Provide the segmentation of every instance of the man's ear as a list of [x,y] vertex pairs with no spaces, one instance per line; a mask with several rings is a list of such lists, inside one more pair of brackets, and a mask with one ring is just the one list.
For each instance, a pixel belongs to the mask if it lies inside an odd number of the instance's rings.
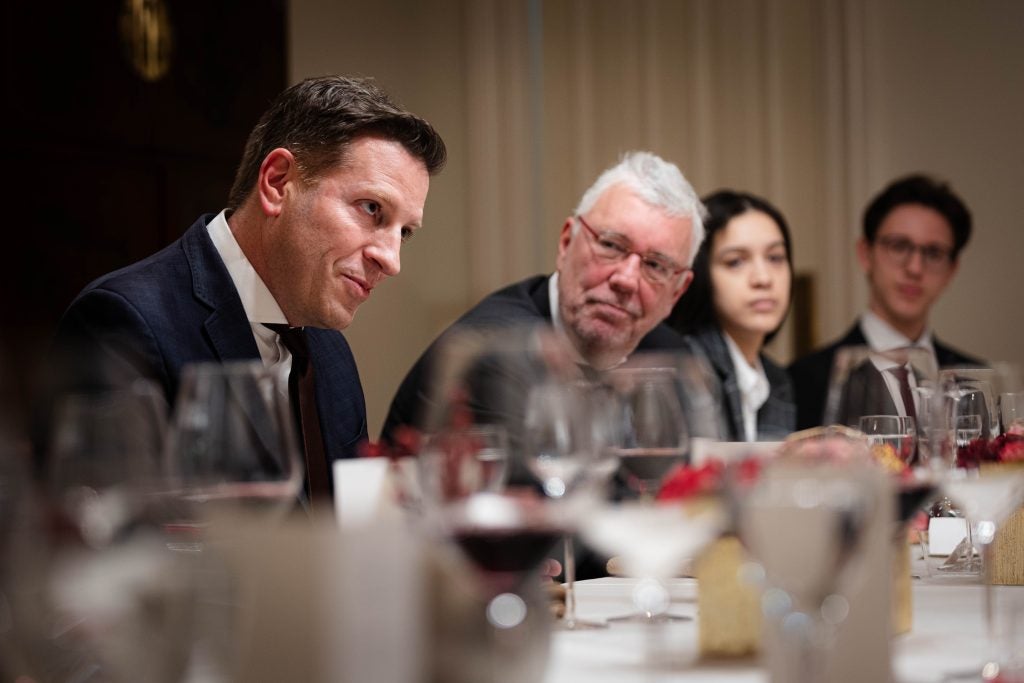
[[863,236],[858,241],[856,247],[857,259],[864,273],[868,273],[870,270],[871,261],[870,254],[871,246]]
[[289,150],[282,148],[276,148],[269,153],[262,162],[257,179],[257,190],[261,208],[266,216],[278,216],[281,212],[285,197],[285,186],[297,177],[297,164],[293,155]]
[[673,307],[682,295],[688,289],[694,278],[694,274],[692,270],[687,270],[683,275],[682,281],[672,295],[672,303]]
[[561,267],[561,263],[573,237],[572,231],[573,225],[573,217],[568,217],[565,221],[561,230],[558,246],[557,263],[559,267]]

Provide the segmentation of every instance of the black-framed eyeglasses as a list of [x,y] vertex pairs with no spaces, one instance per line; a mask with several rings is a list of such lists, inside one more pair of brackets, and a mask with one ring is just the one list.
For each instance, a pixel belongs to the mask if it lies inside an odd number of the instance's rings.
[[895,265],[904,266],[909,262],[915,252],[919,253],[924,268],[931,271],[945,271],[952,262],[952,250],[946,247],[934,244],[926,245],[919,245],[904,237],[892,236],[877,237],[876,241],[882,249],[882,253],[886,255]]
[[651,284],[662,285],[667,284],[674,278],[690,269],[689,267],[681,266],[674,261],[662,255],[654,253],[642,253],[633,249],[628,239],[616,233],[608,232],[597,232],[580,215],[574,216],[591,237],[591,249],[597,260],[608,263],[616,263],[624,261],[630,256],[635,254],[640,257],[641,273]]

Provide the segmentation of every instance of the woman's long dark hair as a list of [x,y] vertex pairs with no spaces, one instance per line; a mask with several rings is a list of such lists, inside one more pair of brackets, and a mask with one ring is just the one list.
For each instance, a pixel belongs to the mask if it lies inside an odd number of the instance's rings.
[[[779,228],[784,242],[790,277],[790,303],[792,299],[792,287],[793,269],[791,240],[788,226],[781,212],[766,200],[753,194],[724,189],[706,196],[703,200],[709,216],[705,222],[706,236],[695,258],[693,266],[694,277],[690,286],[677,303],[666,322],[680,333],[687,334],[710,326],[721,327],[714,308],[710,271],[710,261],[716,236],[732,219],[750,211],[759,211],[769,216]],[[778,327],[766,336],[766,342],[771,340],[785,321],[785,316]],[[787,302],[787,315],[790,306]]]

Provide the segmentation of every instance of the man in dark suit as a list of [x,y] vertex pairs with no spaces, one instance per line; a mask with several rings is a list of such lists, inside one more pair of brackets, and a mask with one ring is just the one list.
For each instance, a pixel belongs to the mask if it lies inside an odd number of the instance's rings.
[[60,322],[55,347],[77,360],[75,367],[102,368],[101,382],[118,386],[142,376],[158,383],[169,403],[174,403],[183,366],[199,361],[261,360],[267,366],[289,371],[303,368],[301,382],[312,377],[309,390],[292,387],[291,402],[315,404],[301,408],[303,438],[309,439],[309,425],[320,428],[315,450],[306,439],[306,451],[322,450],[323,456],[306,465],[327,475],[313,495],[329,492],[329,462],[353,456],[366,434],[365,403],[354,358],[340,330],[350,325],[356,310],[380,281],[399,272],[399,248],[421,225],[430,176],[442,168],[446,154],[444,143],[428,122],[396,106],[371,81],[338,77],[307,79],[279,94],[251,133],[224,212],[202,216],[181,238],[152,257],[95,280],[73,302]]
[[894,181],[872,200],[864,213],[862,237],[857,244],[857,256],[869,284],[868,309],[841,339],[794,362],[789,368],[797,403],[797,428],[802,429],[822,424],[834,356],[839,348],[864,344],[876,351],[905,347],[921,347],[932,354],[937,366],[976,365],[981,362],[936,340],[928,322],[931,308],[952,280],[957,270],[959,255],[971,236],[971,216],[965,204],[948,186],[923,175],[911,175]]
[[683,349],[685,344],[680,336],[662,323],[693,277],[689,267],[703,237],[702,206],[697,195],[676,166],[646,152],[633,152],[602,174],[582,198],[575,212],[564,221],[559,238],[556,273],[528,278],[489,295],[459,319],[420,357],[398,389],[383,428],[382,438],[392,440],[400,426],[423,427],[431,402],[433,364],[442,343],[460,330],[512,326],[534,323],[554,326],[570,343],[580,364],[601,370],[617,365],[636,350]]

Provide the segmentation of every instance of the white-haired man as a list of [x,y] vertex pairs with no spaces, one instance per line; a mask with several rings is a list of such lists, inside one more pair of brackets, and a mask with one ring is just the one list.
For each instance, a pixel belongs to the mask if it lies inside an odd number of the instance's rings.
[[703,238],[703,207],[695,191],[676,166],[648,152],[630,152],[616,165],[604,171],[584,194],[576,210],[564,221],[559,238],[556,273],[531,277],[490,294],[456,321],[421,357],[406,376],[394,398],[381,437],[391,441],[401,426],[422,427],[429,395],[430,365],[439,343],[450,331],[465,327],[484,328],[547,322],[566,335],[583,363],[600,370],[616,366],[637,350],[686,349],[683,338],[662,323],[693,278],[690,266]]

